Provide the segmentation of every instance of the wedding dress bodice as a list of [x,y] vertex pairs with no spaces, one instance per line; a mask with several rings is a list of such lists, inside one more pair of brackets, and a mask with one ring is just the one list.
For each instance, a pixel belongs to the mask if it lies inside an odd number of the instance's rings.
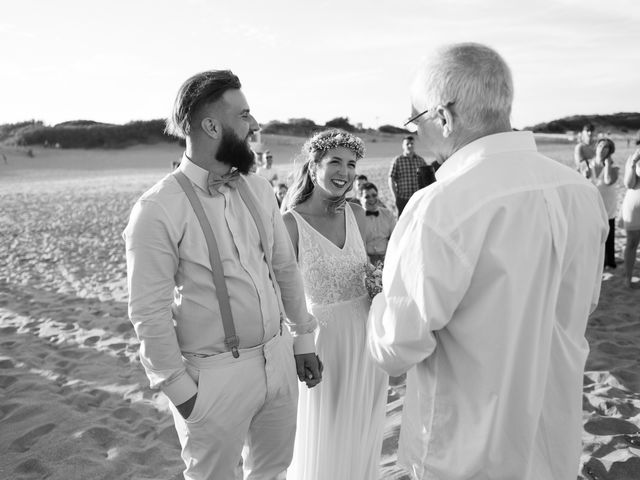
[[305,294],[308,302],[313,305],[325,305],[350,300],[367,294],[363,281],[365,273],[365,267],[368,262],[366,252],[356,220],[351,208],[347,202],[345,209],[346,237],[344,247],[340,248],[317,231],[298,213],[292,211],[298,227],[299,236],[298,247],[298,261],[304,281]]

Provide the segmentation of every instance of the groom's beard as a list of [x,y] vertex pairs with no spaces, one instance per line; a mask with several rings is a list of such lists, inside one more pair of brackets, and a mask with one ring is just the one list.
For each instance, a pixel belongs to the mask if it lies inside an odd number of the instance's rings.
[[243,140],[231,130],[223,127],[222,136],[215,158],[225,164],[236,168],[240,173],[245,174],[249,172],[255,161],[253,151],[251,150],[247,140]]

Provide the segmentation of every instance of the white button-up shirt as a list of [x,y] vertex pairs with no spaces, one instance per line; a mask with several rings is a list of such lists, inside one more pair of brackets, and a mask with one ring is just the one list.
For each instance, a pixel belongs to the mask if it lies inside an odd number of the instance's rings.
[[[185,194],[173,175],[168,175],[140,198],[134,207],[125,232],[129,293],[129,314],[141,344],[140,358],[153,388],[160,387],[175,405],[181,404],[196,393],[198,387],[186,372],[181,355],[187,353],[211,355],[227,351],[219,306],[213,281],[207,245],[201,227]],[[224,271],[235,329],[240,341],[240,348],[254,347],[272,338],[280,330],[280,314],[277,296],[270,278],[256,225],[237,189],[221,186],[219,195],[208,195],[207,172],[184,157],[179,168],[192,182],[215,234]],[[288,325],[294,337],[294,348],[297,354],[314,352],[313,335],[317,322],[307,311],[302,280],[291,243],[270,185],[260,177],[248,174],[245,178],[258,201],[258,208],[266,220],[268,243],[272,250],[272,264],[281,292]]]
[[510,132],[480,138],[453,154],[437,172],[437,182],[414,194],[395,229],[388,247],[383,277],[384,291],[374,299],[369,318],[369,348],[376,361],[392,376],[409,370],[400,439],[399,460],[419,479],[472,479],[575,480],[581,451],[581,390],[588,345],[584,337],[588,315],[595,309],[599,295],[608,218],[597,189],[571,169],[538,153],[531,132]]

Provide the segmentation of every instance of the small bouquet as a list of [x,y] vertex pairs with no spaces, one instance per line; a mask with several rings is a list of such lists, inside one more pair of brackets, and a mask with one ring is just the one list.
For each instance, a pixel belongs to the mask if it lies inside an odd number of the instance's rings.
[[382,291],[382,281],[383,265],[382,261],[379,261],[374,264],[367,263],[366,267],[365,267],[364,284],[370,298],[373,299],[376,295]]

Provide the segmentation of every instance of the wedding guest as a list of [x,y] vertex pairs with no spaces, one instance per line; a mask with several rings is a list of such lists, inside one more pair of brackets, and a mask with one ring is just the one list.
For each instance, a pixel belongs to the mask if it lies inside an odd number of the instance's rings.
[[378,190],[375,184],[368,182],[363,185],[360,191],[361,195],[360,199],[365,210],[366,228],[365,238],[364,238],[367,254],[371,263],[375,265],[379,262],[383,262],[385,255],[389,239],[396,224],[395,216],[386,208],[381,208],[381,203],[378,196]]
[[588,123],[584,125],[582,130],[579,135],[578,143],[574,150],[574,158],[576,169],[580,171],[585,168],[585,164],[582,162],[587,162],[595,157],[595,150],[593,145],[595,140],[594,130],[595,129],[592,123]]
[[604,267],[616,268],[615,253],[615,219],[617,207],[617,192],[616,183],[618,179],[618,167],[613,165],[612,155],[615,151],[615,143],[609,138],[602,138],[596,142],[595,157],[591,160],[581,162],[585,167],[580,171],[584,176],[592,181],[598,189],[602,197],[609,221],[609,232],[605,244],[605,248]]
[[[182,450],[185,479],[237,479],[235,470],[243,451],[245,476],[272,479],[282,475],[290,463],[296,426],[297,374],[311,386],[321,380],[321,374],[313,343],[316,320],[307,312],[301,278],[288,234],[278,210],[272,188],[262,178],[248,173],[255,159],[247,140],[259,127],[250,110],[238,77],[226,69],[201,72],[186,80],[178,92],[166,131],[186,139],[186,148],[178,168],[139,197],[125,231],[130,317],[140,342],[140,359],[153,388],[159,388],[168,398]],[[294,337],[292,349],[291,338],[282,327],[283,317]]]
[[353,192],[353,196],[347,197],[347,201],[360,205],[361,203],[360,196],[361,198],[361,190],[363,185],[368,182],[367,176],[363,174],[358,174],[356,177],[354,184]]
[[624,198],[621,208],[621,219],[627,235],[624,253],[625,281],[628,288],[640,288],[639,284],[632,281],[638,246],[640,242],[640,149],[637,149],[628,159],[625,166],[624,179],[624,184],[627,189]]
[[302,161],[283,203],[284,217],[302,274],[307,303],[320,324],[316,338],[316,348],[325,363],[323,381],[315,390],[301,390],[298,408],[298,422],[293,461],[287,475],[288,480],[319,480],[376,479],[380,477],[379,469],[385,414],[387,376],[375,366],[366,349],[366,323],[370,302],[364,281],[368,260],[362,238],[366,229],[363,207],[345,201],[346,194],[354,181],[357,163],[364,155],[364,145],[361,139],[342,130],[330,129],[314,135],[303,147]]
[[283,200],[288,190],[287,184],[283,183],[278,183],[274,188],[274,192],[277,202],[279,208],[281,207],[282,203]]
[[264,164],[257,167],[256,173],[264,178],[268,181],[273,185],[277,182],[278,178],[277,172],[272,168],[273,164],[273,156],[268,150],[264,154]]
[[388,181],[390,190],[394,198],[399,218],[410,197],[419,189],[418,168],[427,166],[425,160],[414,152],[414,136],[407,136],[403,138],[402,147],[403,153],[393,159],[389,173],[389,177]]
[[576,479],[581,455],[583,370],[589,347],[584,336],[587,320],[598,301],[608,220],[598,189],[573,170],[538,153],[532,132],[512,132],[510,119],[513,96],[512,73],[500,55],[488,47],[473,43],[447,45],[431,55],[418,71],[412,90],[412,120],[434,155],[444,161],[437,173],[437,182],[412,196],[389,241],[383,277],[383,292],[374,298],[369,319],[369,348],[376,361],[392,376],[408,371],[398,457],[416,479]]

